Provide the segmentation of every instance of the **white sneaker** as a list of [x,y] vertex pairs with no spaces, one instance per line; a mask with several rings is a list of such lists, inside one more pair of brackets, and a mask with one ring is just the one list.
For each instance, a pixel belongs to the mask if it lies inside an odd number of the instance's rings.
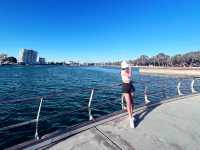
[[134,123],[134,118],[133,116],[130,120],[130,126],[131,128],[135,128]]

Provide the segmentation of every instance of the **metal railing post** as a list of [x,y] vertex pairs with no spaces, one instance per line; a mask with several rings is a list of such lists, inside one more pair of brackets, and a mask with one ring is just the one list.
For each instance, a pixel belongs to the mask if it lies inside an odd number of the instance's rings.
[[162,90],[163,98],[166,99],[167,98],[166,91],[167,87],[166,89],[166,79],[163,83]]
[[196,93],[197,92],[194,88],[194,85],[195,79],[192,79],[191,84],[191,91],[192,93]]
[[124,95],[122,93],[121,100],[121,105],[123,111],[124,108]]
[[184,94],[180,91],[181,81],[179,81],[177,87],[177,91],[179,96],[183,95]]
[[89,120],[93,120],[94,119],[91,113],[91,103],[93,98],[94,90],[95,89],[92,89],[89,101],[88,106],[89,116]]
[[145,84],[144,94],[144,98],[145,104],[147,104],[151,101],[148,100],[147,91],[147,86]]
[[40,101],[39,109],[38,109],[36,121],[36,126],[35,135],[35,139],[39,140],[37,139],[39,139],[38,132],[38,125],[40,113],[43,100],[43,96]]

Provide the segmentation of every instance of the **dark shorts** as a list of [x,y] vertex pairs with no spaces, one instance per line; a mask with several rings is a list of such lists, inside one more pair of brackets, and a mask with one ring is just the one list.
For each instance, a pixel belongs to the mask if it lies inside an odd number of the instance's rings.
[[135,88],[132,83],[133,82],[129,83],[122,83],[122,93],[128,93],[135,92]]

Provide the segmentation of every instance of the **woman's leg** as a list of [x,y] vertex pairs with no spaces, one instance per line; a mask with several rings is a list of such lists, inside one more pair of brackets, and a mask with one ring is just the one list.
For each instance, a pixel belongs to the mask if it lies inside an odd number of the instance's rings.
[[126,103],[125,105],[124,103],[125,99],[124,101],[125,98],[123,92],[122,95],[122,101],[121,101],[123,108],[122,106],[122,110],[127,111]]
[[131,111],[133,115],[134,105],[134,93],[130,93],[131,105]]
[[124,93],[125,101],[126,99],[127,108],[129,119],[133,118],[132,117],[132,106],[131,97],[129,93]]

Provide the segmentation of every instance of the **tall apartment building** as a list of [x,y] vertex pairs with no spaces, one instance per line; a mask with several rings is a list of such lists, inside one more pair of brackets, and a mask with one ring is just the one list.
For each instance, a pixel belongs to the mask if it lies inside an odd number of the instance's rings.
[[21,49],[19,53],[19,61],[17,62],[22,63],[28,65],[32,65],[37,63],[37,53],[38,55],[37,51],[30,49]]

